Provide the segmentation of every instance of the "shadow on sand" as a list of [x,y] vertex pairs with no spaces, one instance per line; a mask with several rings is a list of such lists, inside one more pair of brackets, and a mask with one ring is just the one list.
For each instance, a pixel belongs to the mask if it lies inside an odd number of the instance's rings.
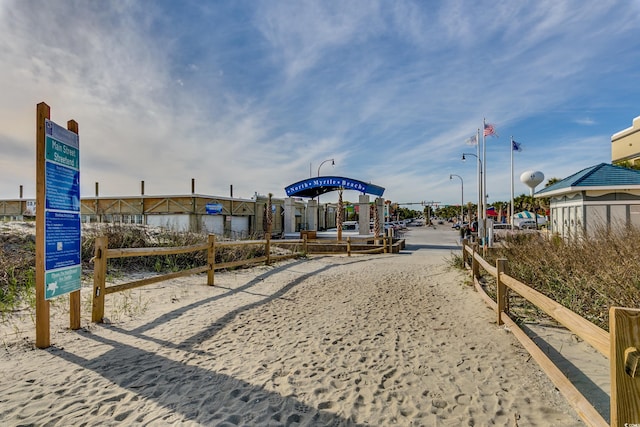
[[[51,347],[47,352],[98,374],[114,384],[135,394],[134,400],[150,401],[167,410],[169,414],[142,413],[132,420],[131,411],[115,416],[116,421],[141,423],[191,421],[206,425],[228,426],[245,424],[283,426],[302,424],[324,426],[359,426],[354,421],[340,417],[322,408],[311,407],[291,396],[285,396],[225,374],[181,361],[207,360],[214,356],[194,347],[212,337],[241,313],[280,298],[309,277],[335,267],[328,265],[296,278],[271,295],[265,295],[262,300],[239,307],[217,319],[212,319],[208,327],[180,343],[176,343],[147,336],[145,332],[165,323],[171,322],[185,313],[198,307],[249,290],[267,277],[286,271],[306,261],[301,260],[276,267],[238,288],[217,296],[201,300],[165,314],[138,328],[128,331],[113,325],[101,326],[125,335],[154,342],[179,354],[179,361],[127,344],[123,340],[111,339],[87,332],[79,332],[84,338],[111,346],[110,350],[93,359],[86,359],[61,348]],[[101,408],[95,408],[90,415],[96,415]],[[354,260],[349,263],[363,262],[365,260]],[[105,400],[105,406],[114,404]],[[235,400],[230,406],[229,399]]]

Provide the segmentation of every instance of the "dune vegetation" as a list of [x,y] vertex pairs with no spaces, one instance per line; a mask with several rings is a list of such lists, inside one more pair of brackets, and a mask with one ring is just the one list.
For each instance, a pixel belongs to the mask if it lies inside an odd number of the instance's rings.
[[568,240],[557,237],[547,238],[535,233],[529,234],[520,233],[508,236],[487,254],[487,261],[494,265],[497,258],[508,258],[509,275],[542,293],[604,329],[608,330],[608,310],[613,306],[635,308],[640,307],[640,232],[638,228],[617,227],[609,229],[603,227],[589,234]]
[[[4,317],[17,310],[35,306],[35,223],[29,223],[6,223],[0,225],[0,316]],[[109,248],[160,247],[187,246],[207,242],[207,234],[184,232],[179,232],[158,228],[119,224],[101,224],[82,227],[81,255],[83,274],[83,281],[92,281],[93,265],[91,260],[94,255],[95,237],[107,235]],[[207,265],[207,251],[200,251],[182,254],[140,257],[117,258],[108,260],[108,275],[117,276],[133,272],[165,273]],[[227,262],[247,258],[264,256],[264,246],[259,245],[218,248],[216,252],[216,262]]]

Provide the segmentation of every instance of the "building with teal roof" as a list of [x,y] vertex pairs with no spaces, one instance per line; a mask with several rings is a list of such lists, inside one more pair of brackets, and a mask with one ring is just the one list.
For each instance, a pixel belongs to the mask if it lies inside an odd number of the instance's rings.
[[620,226],[624,227],[633,226],[640,227],[640,171],[603,163],[582,170],[535,193],[534,198],[550,198],[550,221],[548,225],[552,233],[568,238],[579,236],[583,233],[591,234],[598,226]]

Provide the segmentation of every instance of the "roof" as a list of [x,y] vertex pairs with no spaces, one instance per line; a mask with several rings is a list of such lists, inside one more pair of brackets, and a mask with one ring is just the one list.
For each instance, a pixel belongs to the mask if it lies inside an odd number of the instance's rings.
[[618,189],[628,189],[633,188],[640,189],[640,171],[626,168],[605,163],[600,164],[584,169],[535,193],[535,197],[546,197],[579,191],[591,190]]
[[[530,212],[525,210],[526,211],[524,211],[514,214],[514,218],[521,219],[534,219],[534,213]],[[543,218],[545,217],[537,213],[538,218]]]

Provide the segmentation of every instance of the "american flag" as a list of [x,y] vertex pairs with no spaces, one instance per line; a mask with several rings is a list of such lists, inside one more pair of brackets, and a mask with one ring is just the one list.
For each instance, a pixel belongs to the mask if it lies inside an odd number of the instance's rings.
[[484,137],[494,135],[496,134],[495,129],[493,124],[484,123]]

